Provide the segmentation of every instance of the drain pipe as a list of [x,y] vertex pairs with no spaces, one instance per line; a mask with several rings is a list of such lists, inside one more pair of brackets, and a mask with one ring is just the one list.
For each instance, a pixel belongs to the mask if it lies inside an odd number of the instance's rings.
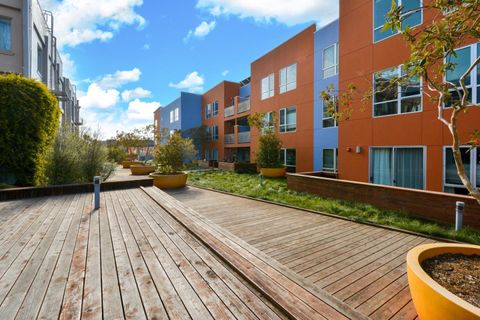
[[457,232],[461,230],[463,226],[463,215],[464,211],[465,203],[460,201],[457,201],[456,203],[456,207],[455,226],[455,231],[457,231]]
[[94,206],[95,210],[99,209],[100,207],[100,182],[101,178],[100,176],[96,176],[93,178],[94,190]]

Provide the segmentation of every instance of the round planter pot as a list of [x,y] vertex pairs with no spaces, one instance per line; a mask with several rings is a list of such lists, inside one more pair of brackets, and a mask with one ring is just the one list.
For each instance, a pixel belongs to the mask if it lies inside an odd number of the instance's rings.
[[261,175],[268,178],[277,178],[284,177],[286,173],[286,168],[284,167],[280,168],[261,168],[260,171]]
[[130,160],[125,160],[123,161],[122,162],[122,166],[125,170],[126,169],[130,168],[131,165],[137,165],[137,164],[141,165],[144,164],[138,161]]
[[155,166],[141,164],[135,164],[130,166],[131,174],[134,175],[147,175],[155,171]]
[[434,320],[438,319],[447,320],[480,320],[480,309],[457,296],[443,287],[429,276],[423,269],[421,263],[425,260],[440,255],[448,253],[457,254],[471,255],[475,254],[480,255],[480,246],[461,244],[437,243],[418,246],[409,251],[407,257],[407,271],[410,290],[416,310],[420,319],[425,320]]
[[154,180],[153,182],[155,187],[162,189],[174,189],[181,188],[185,187],[187,181],[188,175],[184,173],[168,174],[163,174],[151,173],[150,175]]

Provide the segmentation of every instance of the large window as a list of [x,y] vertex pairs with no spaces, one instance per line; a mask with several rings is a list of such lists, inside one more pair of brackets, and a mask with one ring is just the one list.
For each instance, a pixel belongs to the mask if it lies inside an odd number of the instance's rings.
[[296,89],[297,69],[297,64],[293,64],[289,66],[280,70],[279,74],[280,76],[280,81],[279,90],[280,94],[292,90]]
[[171,110],[169,114],[170,116],[170,123],[173,123],[174,121],[174,110]]
[[338,43],[336,43],[328,47],[323,50],[323,77],[324,79],[338,74]]
[[218,115],[219,107],[218,101],[215,101],[212,105],[213,118],[214,117]]
[[418,189],[424,189],[424,149],[421,147],[383,147],[379,148],[375,147],[371,149],[371,175],[370,180],[372,183],[379,184]]
[[[337,127],[337,121],[333,116],[331,111],[333,111],[334,110],[329,110],[328,104],[323,101],[322,102],[323,107],[322,124],[323,128]],[[337,98],[335,95],[333,98],[334,105],[336,102]]]
[[397,79],[404,75],[404,71],[401,66],[395,68],[384,70],[375,74],[374,79],[373,115],[376,117],[381,116],[408,113],[417,112],[422,110],[422,99],[421,80],[417,78],[413,78],[407,79],[403,78],[396,84],[392,84],[392,80]]
[[270,130],[272,131],[276,130],[275,129],[274,112],[272,111],[265,113],[264,118],[264,129]]
[[263,100],[274,96],[274,75],[273,73],[268,76],[262,79],[261,84],[261,99]]
[[214,125],[212,128],[212,140],[215,141],[219,139],[219,134],[218,127],[219,129],[218,125]]
[[207,104],[205,108],[205,118],[208,119],[212,117],[212,106],[211,104]]
[[179,121],[179,108],[175,108],[174,113],[174,119],[175,121]]
[[[454,69],[446,72],[446,80],[456,85],[459,91],[463,94],[463,90],[460,86],[460,79],[474,62],[478,56],[480,58],[480,44],[476,44],[456,50],[456,56],[452,55],[446,57],[446,61],[455,65]],[[465,79],[465,84],[467,88],[468,96],[468,101],[475,104],[480,104],[480,68],[477,65],[475,73],[475,68]],[[450,107],[453,102],[460,100],[457,90],[451,89],[451,99],[445,103],[445,107]]]
[[322,155],[323,161],[322,170],[328,172],[337,172],[338,170],[337,164],[338,160],[338,149],[334,148],[329,148],[331,149],[324,149],[322,150],[323,154]]
[[12,49],[12,38],[11,21],[10,19],[0,18],[0,51],[11,51]]
[[281,149],[281,151],[280,155],[281,161],[286,167],[288,172],[296,172],[296,149],[289,149],[285,148],[287,149]]
[[279,132],[284,133],[289,132],[296,131],[296,107],[290,107],[288,108],[284,108],[280,110],[279,128]]
[[[461,194],[468,194],[468,192],[463,185],[458,175],[452,149],[448,147],[444,149],[444,190],[445,192]],[[467,175],[474,186],[480,187],[480,148],[476,148],[469,151],[470,147],[461,147],[461,154],[462,160]]]
[[[388,13],[391,10],[392,0],[374,0],[374,42],[380,41],[391,36],[395,34],[391,29],[383,31],[382,30],[386,22]],[[395,3],[403,8],[403,17],[402,28],[404,29],[408,26],[412,27],[418,25],[422,23],[422,12],[421,8],[422,4],[422,0],[395,0]]]

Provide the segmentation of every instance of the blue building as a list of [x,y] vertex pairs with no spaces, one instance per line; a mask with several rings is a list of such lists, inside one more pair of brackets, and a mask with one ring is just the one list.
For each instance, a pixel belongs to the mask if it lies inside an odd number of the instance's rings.
[[190,129],[202,126],[201,111],[202,95],[185,92],[181,92],[180,97],[169,104],[158,108],[154,113],[154,121],[156,133],[160,135],[162,143],[169,135],[178,130],[185,132]]
[[333,85],[336,91],[338,88],[338,75],[339,47],[338,43],[339,35],[339,24],[337,20],[318,30],[317,30],[314,36],[314,153],[314,170],[317,171],[331,172],[336,173],[338,168],[338,125],[336,120],[331,117],[325,109],[320,95],[322,91]]

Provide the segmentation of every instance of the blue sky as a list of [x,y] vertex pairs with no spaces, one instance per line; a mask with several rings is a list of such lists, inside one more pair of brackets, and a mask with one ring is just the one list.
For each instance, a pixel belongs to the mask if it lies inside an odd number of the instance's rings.
[[105,138],[113,136],[117,130],[127,130],[153,122],[152,112],[161,105],[165,105],[178,97],[180,91],[203,92],[223,80],[239,81],[249,76],[250,63],[311,24],[323,25],[335,19],[338,14],[338,2],[329,0],[298,0],[294,2],[287,0],[180,0],[174,1],[152,0],[39,0],[42,7],[54,11],[56,32],[64,62],[64,73],[73,79],[77,86],[82,107],[81,114],[87,127],[95,129],[100,128]]

